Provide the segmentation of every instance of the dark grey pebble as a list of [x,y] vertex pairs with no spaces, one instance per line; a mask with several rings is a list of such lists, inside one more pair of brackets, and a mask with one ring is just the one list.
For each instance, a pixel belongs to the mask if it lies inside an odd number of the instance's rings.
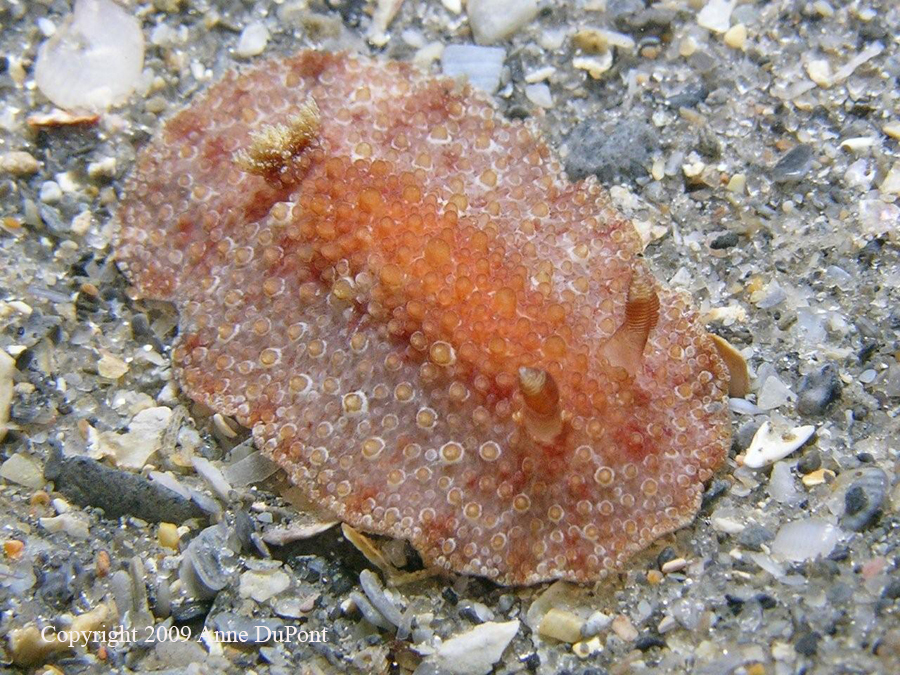
[[710,244],[710,249],[718,250],[730,248],[736,246],[739,241],[739,236],[734,232],[727,232],[716,237]]
[[709,94],[709,90],[704,83],[689,83],[682,91],[666,100],[666,105],[674,109],[687,108],[691,108],[695,106],[706,99]]
[[740,452],[748,448],[753,438],[759,429],[762,423],[755,418],[751,418],[742,424],[737,430],[733,436],[732,443],[732,447],[733,451]]
[[772,170],[772,177],[775,182],[781,183],[785,182],[798,181],[804,178],[812,166],[814,154],[812,148],[807,145],[800,144],[795,147],[784,155],[776,164]]
[[852,531],[862,531],[873,522],[880,509],[888,488],[888,480],[885,472],[876,467],[854,470],[859,474],[850,485],[845,494],[845,512],[841,520],[841,526]]
[[838,369],[830,362],[817,371],[804,376],[801,380],[798,394],[797,409],[800,414],[807,415],[822,415],[832,403],[840,398],[842,390],[842,385],[838,375]]
[[760,551],[762,544],[766,543],[774,539],[774,534],[766,528],[758,524],[754,524],[747,527],[738,535],[737,540],[740,545],[745,548],[754,551]]
[[798,462],[797,468],[800,473],[805,475],[813,472],[821,468],[822,463],[820,453],[815,449],[811,449],[804,453]]
[[566,140],[568,154],[565,160],[566,171],[572,180],[580,180],[594,173],[604,184],[623,179],[636,179],[646,175],[645,166],[651,153],[658,147],[659,140],[658,135],[647,123],[640,120],[624,120],[611,128],[594,118],[588,118],[576,126]]
[[448,586],[442,590],[441,594],[444,600],[451,605],[455,605],[459,602],[459,597],[455,590]]
[[900,579],[894,579],[885,587],[882,593],[882,597],[888,599],[895,600],[900,598]]
[[176,623],[185,623],[197,621],[207,615],[211,606],[210,602],[204,601],[192,600],[173,605],[171,609],[171,615]]
[[814,656],[817,651],[820,635],[814,631],[810,631],[803,634],[795,641],[794,646],[796,651],[801,654],[808,657]]
[[70,561],[58,567],[41,572],[38,582],[40,596],[51,606],[58,610],[66,608],[75,596],[81,589],[82,576],[78,567]]
[[731,485],[727,480],[721,479],[714,479],[702,496],[701,509],[707,508],[715,502],[720,497],[726,493],[730,489]]
[[672,546],[666,546],[658,555],[656,561],[657,565],[660,569],[668,562],[677,558],[678,555]]
[[45,466],[45,477],[54,481],[56,490],[62,493],[66,498],[82,507],[91,506],[103,509],[107,518],[115,519],[125,515],[132,515],[149,522],[169,522],[179,524],[189,519],[205,517],[205,513],[198,505],[167,488],[140,475],[111,468],[87,457],[63,457],[61,450],[57,447]]
[[643,652],[655,647],[665,647],[667,642],[658,636],[652,635],[645,635],[638,637],[634,644],[635,648]]

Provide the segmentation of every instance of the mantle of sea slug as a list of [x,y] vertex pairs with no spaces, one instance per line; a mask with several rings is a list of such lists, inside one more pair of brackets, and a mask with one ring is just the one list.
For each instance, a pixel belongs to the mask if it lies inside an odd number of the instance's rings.
[[[638,237],[593,180],[571,185],[539,136],[525,124],[499,119],[489,100],[449,80],[429,78],[405,65],[305,51],[225,78],[166,124],[161,134],[140,152],[119,213],[118,260],[141,296],[172,301],[179,308],[181,332],[173,352],[177,375],[187,395],[252,427],[255,442],[286,469],[297,486],[357,527],[410,540],[429,564],[514,585],[559,578],[581,581],[599,579],[659,536],[690,522],[698,508],[703,484],[724,458],[730,434],[726,370],[685,296],[657,286],[661,310],[634,378],[608,364],[601,349],[621,324],[630,282],[641,270]],[[312,96],[322,118],[316,142],[292,160],[280,183],[242,172],[232,158],[263,125],[286,122]],[[557,385],[566,428],[551,443],[533,440],[523,425],[516,374],[521,366],[546,370]]]

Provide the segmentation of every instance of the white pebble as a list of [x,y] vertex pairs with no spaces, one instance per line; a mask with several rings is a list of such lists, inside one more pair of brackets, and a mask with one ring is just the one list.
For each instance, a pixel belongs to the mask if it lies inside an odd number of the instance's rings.
[[431,670],[426,666],[423,670],[430,672],[438,672],[444,675],[487,675],[492,669],[494,664],[501,659],[503,652],[518,632],[521,623],[517,620],[502,623],[492,622],[484,623],[451,638],[439,645],[434,653],[423,662],[435,670]]
[[93,179],[106,178],[111,178],[115,176],[116,168],[116,157],[107,157],[100,160],[88,164],[87,170],[89,177]]
[[206,480],[220,498],[227,502],[232,488],[221,471],[207,459],[195,456],[191,458],[194,469],[200,476]]
[[725,33],[730,28],[730,20],[731,14],[736,4],[736,0],[710,0],[697,15],[697,23],[702,27],[717,33]]
[[260,571],[248,571],[243,573],[240,578],[239,593],[241,597],[250,597],[257,602],[263,602],[287,589],[290,585],[290,576],[282,570],[262,570]]
[[62,190],[59,184],[54,181],[46,181],[40,186],[39,197],[43,203],[51,204],[59,202],[63,196]]
[[480,44],[485,45],[504,40],[511,36],[525,25],[532,21],[537,15],[539,8],[537,0],[469,0],[467,6],[469,21],[475,40]]
[[900,162],[895,162],[884,180],[879,187],[880,192],[885,195],[895,195],[900,194]]
[[13,377],[16,370],[15,360],[5,352],[0,351],[0,441],[4,438],[7,432],[12,398],[14,389],[14,382]]
[[89,537],[90,533],[87,523],[81,514],[69,513],[65,513],[55,517],[41,518],[39,520],[41,526],[51,533],[63,532],[74,538],[85,539]]
[[556,68],[552,66],[548,66],[531,72],[525,75],[525,82],[531,84],[541,82],[548,79],[556,72]]
[[811,80],[821,87],[826,88],[830,87],[833,83],[831,67],[827,59],[816,59],[809,62],[806,67],[807,73]]
[[755,435],[745,455],[743,463],[749,468],[758,469],[769,465],[788,456],[802,446],[815,432],[815,425],[798,426],[792,429],[784,429],[781,425],[775,426],[766,421],[761,426]]
[[538,106],[545,109],[553,107],[553,98],[549,86],[545,83],[529,84],[525,88],[525,94],[529,101]]
[[236,49],[236,53],[238,57],[246,58],[259,55],[265,50],[270,34],[265,25],[261,22],[253,22],[245,27],[240,36]]
[[885,202],[879,199],[864,199],[859,202],[859,218],[861,226],[867,234],[876,235],[888,234],[895,237],[900,225],[900,208],[895,204]]

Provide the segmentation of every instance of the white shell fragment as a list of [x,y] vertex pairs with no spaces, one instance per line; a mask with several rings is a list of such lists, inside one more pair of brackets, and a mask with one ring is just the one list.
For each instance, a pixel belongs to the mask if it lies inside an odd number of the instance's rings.
[[505,57],[505,49],[498,47],[483,47],[471,45],[448,45],[444,50],[441,57],[442,70],[444,74],[453,77],[465,75],[473,86],[488,93],[494,93],[499,86],[501,74]]
[[824,520],[815,518],[809,518],[788,523],[781,527],[772,543],[771,548],[774,554],[786,560],[799,561],[811,560],[817,557],[829,555],[841,538],[842,530]]
[[[443,675],[485,675],[491,671],[493,664],[500,660],[502,653],[518,632],[520,625],[518,619],[507,622],[487,622],[447,640],[440,645],[434,654],[426,659],[416,672],[437,672]],[[435,669],[430,671],[429,666]]]
[[744,458],[744,466],[756,469],[762,468],[788,456],[800,447],[815,433],[815,425],[808,425],[787,429],[777,425],[773,425],[767,420],[761,426],[754,436]]
[[52,37],[42,44],[39,50],[35,70],[35,80],[39,90],[57,106],[72,110],[100,111],[125,102],[137,86],[143,69],[144,51],[144,40],[139,21],[112,0],[76,0],[73,13]]

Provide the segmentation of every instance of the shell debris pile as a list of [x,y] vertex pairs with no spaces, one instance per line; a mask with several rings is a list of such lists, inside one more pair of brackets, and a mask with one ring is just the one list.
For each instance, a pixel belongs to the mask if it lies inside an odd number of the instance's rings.
[[295,484],[356,528],[410,540],[427,563],[513,585],[558,578],[586,581],[603,577],[655,538],[688,523],[698,510],[703,485],[725,456],[730,437],[727,369],[687,298],[659,285],[640,260],[640,238],[593,179],[572,184],[531,126],[501,119],[488,99],[456,81],[425,76],[407,64],[308,51],[229,74],[178,115],[140,153],[120,210],[117,258],[141,297],[173,301],[180,309],[181,329],[173,354],[178,378],[188,396],[249,426],[259,447],[288,471]]

